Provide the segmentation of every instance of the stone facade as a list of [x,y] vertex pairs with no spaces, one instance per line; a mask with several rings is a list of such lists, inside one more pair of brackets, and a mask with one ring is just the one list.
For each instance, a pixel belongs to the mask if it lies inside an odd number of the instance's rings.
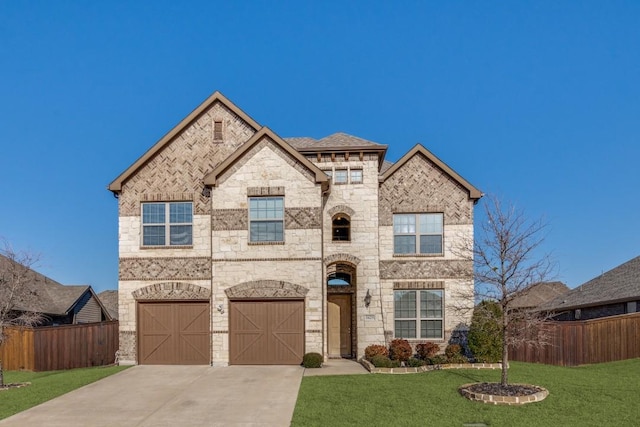
[[[223,97],[214,95],[210,104],[200,106],[197,115],[170,132],[172,136],[119,178],[114,190],[119,198],[119,292],[121,363],[137,363],[137,306],[146,301],[207,300],[211,308],[211,364],[229,364],[229,301],[248,299],[260,300],[287,299],[304,300],[304,351],[329,355],[329,295],[348,295],[351,301],[350,318],[351,357],[360,357],[369,344],[384,344],[394,337],[394,291],[406,289],[443,289],[445,338],[436,342],[441,344],[470,320],[454,311],[472,291],[471,265],[459,256],[456,243],[473,238],[473,199],[468,188],[421,151],[401,163],[389,177],[380,173],[386,147],[358,139],[358,147],[320,148],[299,154],[273,133],[256,128],[257,124]],[[189,201],[193,203],[192,244],[188,246],[149,247],[142,244],[141,202]],[[409,212],[442,212],[444,217],[444,251],[438,256],[394,255],[393,214]],[[250,242],[249,197],[282,197],[284,201],[284,239],[278,242]],[[335,217],[348,219],[350,238],[332,240]],[[335,177],[336,171],[347,179],[327,187],[318,180],[323,171]],[[350,274],[349,286],[329,286],[328,279],[338,273]],[[213,137],[213,122],[223,122],[223,140]],[[215,170],[215,185],[204,179]]]

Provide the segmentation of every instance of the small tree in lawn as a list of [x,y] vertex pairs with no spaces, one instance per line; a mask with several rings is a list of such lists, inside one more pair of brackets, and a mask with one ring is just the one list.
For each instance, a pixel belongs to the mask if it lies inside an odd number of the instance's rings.
[[500,326],[502,338],[502,362],[501,385],[508,386],[508,376],[509,346],[518,346],[523,344],[544,345],[548,339],[541,324],[547,319],[544,314],[532,310],[514,309],[511,304],[514,298],[525,294],[536,283],[549,280],[552,272],[552,264],[548,255],[539,255],[537,251],[544,240],[545,223],[541,220],[530,220],[522,210],[517,209],[512,205],[503,206],[497,197],[490,196],[485,199],[486,222],[482,223],[477,237],[473,245],[474,271],[477,299],[495,301],[501,308]]
[[[0,347],[7,340],[6,327],[15,326],[34,326],[42,320],[42,314],[29,311],[24,309],[34,297],[32,293],[30,284],[37,274],[30,268],[39,260],[38,256],[26,251],[16,252],[7,241],[3,241],[3,246],[0,250]],[[0,387],[4,387],[3,366],[0,357]]]

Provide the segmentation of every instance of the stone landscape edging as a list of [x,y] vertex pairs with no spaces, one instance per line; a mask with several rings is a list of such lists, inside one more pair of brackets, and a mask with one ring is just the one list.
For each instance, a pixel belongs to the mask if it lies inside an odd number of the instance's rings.
[[416,367],[406,367],[384,368],[380,368],[376,367],[366,359],[362,358],[360,362],[370,373],[391,374],[403,374],[420,373],[439,370],[456,369],[502,369],[502,363],[472,363],[450,364],[427,365]]
[[[503,396],[473,392],[467,388],[478,383],[468,383],[470,384],[465,384],[459,387],[459,392],[465,397],[470,400],[483,402],[483,403],[499,405],[521,405],[529,403],[542,401],[547,397],[549,393],[547,389],[539,386],[533,386],[539,389],[539,391],[530,395],[520,396]],[[528,384],[514,384],[509,385],[519,385],[532,387]]]

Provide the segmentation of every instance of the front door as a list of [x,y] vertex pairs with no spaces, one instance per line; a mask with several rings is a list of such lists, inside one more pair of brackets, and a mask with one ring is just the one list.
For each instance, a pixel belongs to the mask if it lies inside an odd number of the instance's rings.
[[328,294],[328,352],[330,357],[343,357],[352,358],[352,344],[351,325],[352,321],[351,310],[351,294]]

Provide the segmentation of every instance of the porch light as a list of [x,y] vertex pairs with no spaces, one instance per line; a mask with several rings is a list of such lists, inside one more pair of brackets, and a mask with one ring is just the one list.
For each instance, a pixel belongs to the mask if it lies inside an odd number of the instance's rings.
[[369,306],[371,302],[371,297],[372,299],[370,292],[368,288],[367,291],[365,298],[364,296],[364,301],[365,307],[369,307]]

